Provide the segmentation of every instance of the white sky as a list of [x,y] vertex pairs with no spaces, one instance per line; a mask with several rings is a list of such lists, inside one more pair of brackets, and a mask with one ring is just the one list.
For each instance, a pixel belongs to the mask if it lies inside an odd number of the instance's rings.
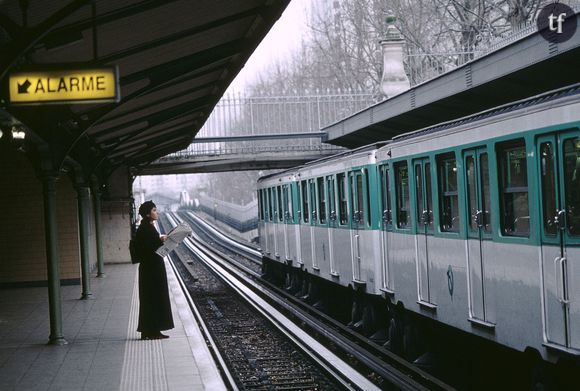
[[280,18],[275,24],[251,56],[244,67],[233,81],[228,90],[231,91],[242,92],[245,85],[250,84],[260,73],[265,71],[268,65],[288,57],[292,52],[298,48],[302,38],[307,33],[307,20],[306,16],[312,0],[291,0],[289,4]]

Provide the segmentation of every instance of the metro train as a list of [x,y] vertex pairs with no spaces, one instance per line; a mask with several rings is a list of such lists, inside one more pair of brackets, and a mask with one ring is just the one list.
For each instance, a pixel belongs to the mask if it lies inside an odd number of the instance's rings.
[[260,178],[258,182],[259,216],[259,233],[265,267],[283,272],[287,278],[334,286],[360,293],[364,299],[353,302],[351,324],[364,322],[364,314],[373,313],[377,297],[388,307],[387,336],[392,348],[403,345],[406,327],[401,311],[464,331],[519,351],[530,351],[553,363],[563,356],[577,361],[580,354],[580,83],[565,88],[403,135],[388,141],[363,147]]

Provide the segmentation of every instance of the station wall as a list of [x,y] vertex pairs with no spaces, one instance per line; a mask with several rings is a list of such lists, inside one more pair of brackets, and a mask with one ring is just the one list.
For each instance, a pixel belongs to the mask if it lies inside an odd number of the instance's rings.
[[[47,275],[42,184],[26,155],[16,151],[10,145],[0,145],[0,287],[46,285]],[[80,251],[78,221],[77,194],[70,178],[62,173],[57,182],[57,208],[58,242],[60,262],[61,283],[80,284]],[[91,209],[89,235],[91,268],[96,268],[96,240],[93,213]]]
[[129,245],[129,241],[131,237],[131,216],[133,204],[131,189],[130,173],[127,167],[120,167],[112,173],[108,180],[106,195],[102,201],[102,213],[101,217],[102,227],[102,239],[103,257],[105,263],[125,263],[130,262]]

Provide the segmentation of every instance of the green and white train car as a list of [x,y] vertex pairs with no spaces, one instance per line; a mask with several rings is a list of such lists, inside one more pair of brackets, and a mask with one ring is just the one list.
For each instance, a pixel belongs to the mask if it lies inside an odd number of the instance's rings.
[[[531,347],[552,362],[562,354],[580,356],[580,84],[398,137],[383,145],[372,145],[309,164],[259,180],[260,214],[260,234],[266,260],[281,261],[277,254],[294,266],[300,266],[309,273],[339,285],[362,288],[370,296],[384,295],[392,307],[399,307],[521,351]],[[290,219],[268,220],[280,199],[282,212],[290,214]],[[402,334],[401,317],[393,316],[388,327],[399,330],[390,337]]]
[[263,256],[303,269],[346,286],[350,284],[368,285],[370,291],[377,292],[374,286],[377,266],[373,260],[379,237],[376,221],[370,214],[377,204],[376,193],[369,189],[376,189],[375,153],[383,143],[363,147],[310,163],[297,168],[261,178],[258,184],[259,212],[259,226]]

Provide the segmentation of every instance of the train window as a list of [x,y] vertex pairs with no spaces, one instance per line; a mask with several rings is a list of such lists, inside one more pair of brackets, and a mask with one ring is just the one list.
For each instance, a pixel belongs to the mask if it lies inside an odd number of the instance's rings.
[[279,186],[275,189],[277,189],[277,207],[278,221],[283,221],[283,208],[282,191],[281,186]]
[[416,217],[417,227],[426,228],[430,230],[433,228],[433,215],[432,200],[431,177],[430,163],[426,163],[426,159],[422,159],[419,163],[415,164],[415,178],[416,200]]
[[273,221],[273,199],[272,194],[273,196],[272,188],[268,188],[267,191],[267,195],[268,203],[267,201],[268,207],[268,217],[269,221]]
[[346,225],[348,220],[347,197],[347,187],[346,178],[344,173],[339,173],[341,174],[337,174],[338,190],[339,208],[339,223],[342,225]]
[[309,190],[309,203],[311,206],[311,222],[315,224],[316,224],[318,220],[317,209],[316,187],[316,183],[314,179],[310,179],[308,182]]
[[259,221],[263,220],[263,216],[262,207],[263,205],[262,200],[262,190],[260,189],[259,188],[257,192],[258,206]]
[[551,236],[556,236],[558,229],[557,225],[554,219],[558,206],[555,188],[556,179],[555,166],[554,147],[552,142],[545,142],[540,145],[541,173],[540,171],[541,179],[542,191],[544,231],[545,234]]
[[423,202],[423,185],[421,165],[416,163],[415,168],[416,182],[415,187],[416,185],[417,209],[417,222],[418,226],[422,224]]
[[390,196],[391,192],[390,181],[390,172],[389,167],[386,165],[381,167],[380,171],[381,193],[382,199],[381,197],[382,206],[381,204],[382,212],[382,220],[386,226],[392,225],[392,210]]
[[288,204],[288,198],[287,185],[283,185],[282,188],[282,200],[283,216],[282,220],[286,222],[289,218],[290,214],[290,210]]
[[523,140],[519,140],[506,145],[500,145],[498,150],[500,181],[501,230],[504,235],[517,236],[528,236],[530,229],[528,195],[527,168],[525,144]]
[[329,219],[333,224],[336,220],[336,212],[335,181],[333,176],[326,176],[326,186],[328,197],[328,203]]
[[366,205],[363,206],[364,212],[365,210],[366,222],[367,226],[370,226],[371,222],[371,216],[370,199],[369,178],[367,174],[367,170],[363,168],[364,186],[364,192],[366,196]]
[[324,177],[317,178],[318,197],[319,217],[319,222],[323,225],[326,221],[326,194],[324,186],[324,179]]
[[410,222],[409,219],[410,200],[409,196],[408,167],[406,162],[395,164],[395,177],[396,185],[395,189],[396,193],[397,227],[400,228],[407,228]]
[[439,176],[438,180],[440,187],[440,202],[439,206],[440,210],[440,229],[444,232],[459,232],[459,214],[458,199],[457,176],[457,170],[456,159],[451,155],[444,155],[438,161],[438,172]]
[[298,191],[299,192],[295,193],[291,191],[291,195],[293,204],[295,203],[297,210],[297,212],[293,219],[294,223],[299,223],[301,222],[302,214],[302,207],[300,189],[300,183],[296,184]]
[[289,222],[293,221],[293,205],[292,194],[291,190],[290,185],[285,185],[285,189],[286,207],[286,216]]
[[477,186],[476,161],[474,156],[471,155],[466,157],[466,164],[465,168],[466,172],[466,180],[468,209],[469,217],[469,229],[472,231],[478,231],[478,224],[477,215],[478,211],[477,198]]
[[491,217],[492,211],[491,207],[490,186],[489,174],[488,155],[487,153],[481,153],[479,156],[480,178],[482,190],[481,193],[481,201],[483,213],[483,230],[487,233],[491,233]]
[[361,173],[357,173],[353,176],[354,180],[353,186],[354,190],[352,193],[352,203],[354,212],[352,216],[353,222],[359,225],[364,224],[364,220],[366,216],[365,212],[364,201],[363,181],[363,177]]
[[305,180],[301,181],[301,186],[302,208],[302,216],[303,222],[308,223],[309,221],[309,214],[308,197],[307,182],[308,181]]
[[567,217],[567,227],[568,233],[572,236],[580,237],[580,138],[571,138],[564,141],[564,180],[565,198]]

